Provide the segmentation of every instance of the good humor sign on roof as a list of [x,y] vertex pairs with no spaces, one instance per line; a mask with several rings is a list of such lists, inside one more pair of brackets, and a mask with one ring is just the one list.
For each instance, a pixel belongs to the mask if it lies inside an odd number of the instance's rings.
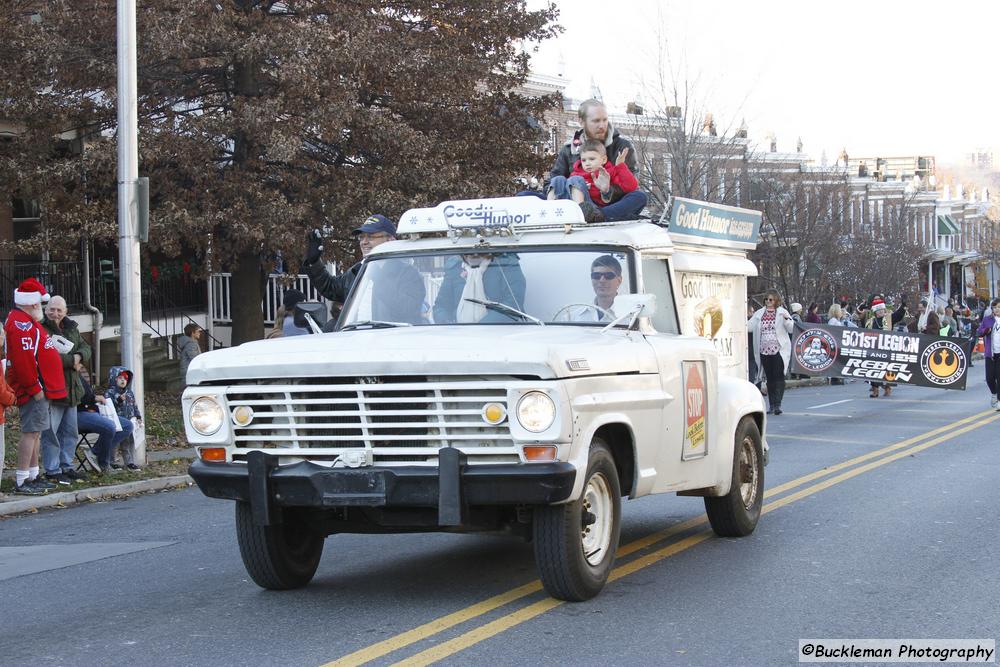
[[717,204],[712,204],[678,197],[673,200],[669,229],[672,237],[679,241],[725,247],[752,249],[756,247],[762,217],[761,212]]

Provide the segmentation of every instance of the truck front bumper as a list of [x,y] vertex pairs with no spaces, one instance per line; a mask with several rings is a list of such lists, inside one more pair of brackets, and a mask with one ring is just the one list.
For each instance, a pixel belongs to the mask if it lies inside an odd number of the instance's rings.
[[204,494],[209,497],[250,502],[257,522],[265,526],[280,521],[276,507],[334,508],[339,507],[421,507],[438,509],[440,525],[459,525],[465,507],[474,506],[555,504],[569,499],[575,480],[576,468],[569,463],[493,464],[468,465],[460,450],[445,448],[440,451],[438,467],[414,466],[392,467],[332,468],[306,461],[278,467],[278,456],[258,451],[249,453],[247,463],[208,463],[195,460],[188,471]]

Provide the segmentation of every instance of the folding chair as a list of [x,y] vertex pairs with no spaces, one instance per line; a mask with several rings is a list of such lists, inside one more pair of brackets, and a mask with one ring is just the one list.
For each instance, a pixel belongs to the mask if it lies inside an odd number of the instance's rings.
[[92,444],[88,437],[92,435],[96,437],[99,434],[87,432],[81,432],[79,440],[76,446],[75,455],[78,462],[76,470],[83,472],[100,472],[100,467],[96,457],[92,450]]

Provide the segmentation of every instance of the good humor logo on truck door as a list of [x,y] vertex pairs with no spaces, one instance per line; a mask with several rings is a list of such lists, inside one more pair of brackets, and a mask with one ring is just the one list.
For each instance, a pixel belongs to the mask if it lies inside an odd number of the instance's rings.
[[684,381],[685,420],[685,434],[681,460],[689,460],[704,457],[707,453],[706,419],[707,405],[707,393],[705,383],[705,361],[683,361],[682,366],[682,374]]

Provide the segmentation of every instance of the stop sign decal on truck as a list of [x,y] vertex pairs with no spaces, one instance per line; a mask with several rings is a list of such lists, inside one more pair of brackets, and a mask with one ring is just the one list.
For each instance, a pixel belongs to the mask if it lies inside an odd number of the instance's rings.
[[684,446],[682,452],[682,460],[688,460],[705,456],[707,452],[706,421],[707,397],[705,382],[705,361],[684,361],[682,368],[684,383],[685,418],[685,429]]

